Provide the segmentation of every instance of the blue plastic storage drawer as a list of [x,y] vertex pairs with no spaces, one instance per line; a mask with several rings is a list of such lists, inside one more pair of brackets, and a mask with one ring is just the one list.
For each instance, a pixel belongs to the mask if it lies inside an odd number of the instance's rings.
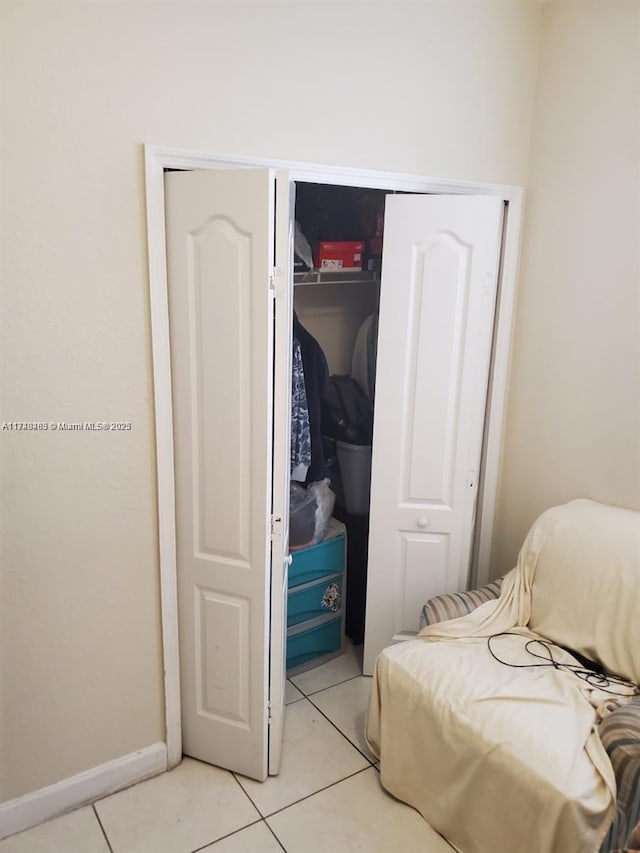
[[315,620],[312,627],[301,629],[299,625],[289,629],[287,633],[287,648],[286,663],[287,669],[293,668],[319,657],[340,651],[342,644],[342,628],[343,620],[339,614],[334,617],[325,617],[320,620]]
[[342,533],[336,536],[326,539],[314,545],[291,552],[292,560],[288,575],[288,584],[289,588],[315,580],[325,575],[339,573],[344,570],[345,554],[345,535]]
[[341,612],[343,595],[343,574],[339,573],[307,584],[294,587],[288,594],[287,609],[287,625],[291,626],[321,616],[325,616]]

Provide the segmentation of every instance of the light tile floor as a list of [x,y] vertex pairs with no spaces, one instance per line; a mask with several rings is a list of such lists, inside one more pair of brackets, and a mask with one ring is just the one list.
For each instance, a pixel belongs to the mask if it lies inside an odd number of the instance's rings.
[[383,853],[396,849],[408,853],[452,853],[452,848],[428,826],[417,812],[387,794],[381,787],[373,756],[368,752],[363,732],[371,680],[362,676],[359,650],[348,644],[345,655],[289,680],[286,692],[287,711],[280,775],[261,783],[187,758],[174,770],[0,842],[0,853],[204,853],[328,853],[350,853],[356,851]]

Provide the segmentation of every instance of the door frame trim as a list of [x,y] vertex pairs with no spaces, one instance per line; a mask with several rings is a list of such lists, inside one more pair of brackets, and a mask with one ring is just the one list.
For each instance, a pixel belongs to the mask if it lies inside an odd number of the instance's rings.
[[477,506],[470,583],[480,586],[489,580],[496,506],[500,473],[514,321],[516,288],[522,227],[524,191],[521,187],[488,183],[452,180],[390,172],[261,158],[227,156],[150,144],[144,144],[146,213],[155,421],[160,582],[167,755],[169,768],[176,766],[182,758],[179,661],[173,424],[170,355],[168,290],[166,263],[164,189],[163,174],[165,169],[269,168],[287,170],[292,180],[425,193],[498,195],[505,203],[505,220],[497,298],[480,483]]

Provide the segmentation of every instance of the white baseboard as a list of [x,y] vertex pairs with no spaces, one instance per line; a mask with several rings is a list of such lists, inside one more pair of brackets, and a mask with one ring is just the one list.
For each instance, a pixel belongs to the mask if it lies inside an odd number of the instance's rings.
[[167,748],[165,743],[157,743],[13,800],[0,804],[0,839],[37,825],[51,818],[91,802],[167,770]]

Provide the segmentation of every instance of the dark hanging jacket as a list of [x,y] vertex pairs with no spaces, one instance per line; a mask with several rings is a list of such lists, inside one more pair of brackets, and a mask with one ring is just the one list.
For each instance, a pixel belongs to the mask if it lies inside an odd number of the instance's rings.
[[323,350],[315,338],[302,326],[295,312],[293,318],[293,332],[300,344],[302,356],[311,434],[311,462],[307,476],[307,483],[315,482],[323,479],[329,475],[326,463],[323,444],[323,430],[322,415],[323,401],[326,396],[329,377],[328,365]]

